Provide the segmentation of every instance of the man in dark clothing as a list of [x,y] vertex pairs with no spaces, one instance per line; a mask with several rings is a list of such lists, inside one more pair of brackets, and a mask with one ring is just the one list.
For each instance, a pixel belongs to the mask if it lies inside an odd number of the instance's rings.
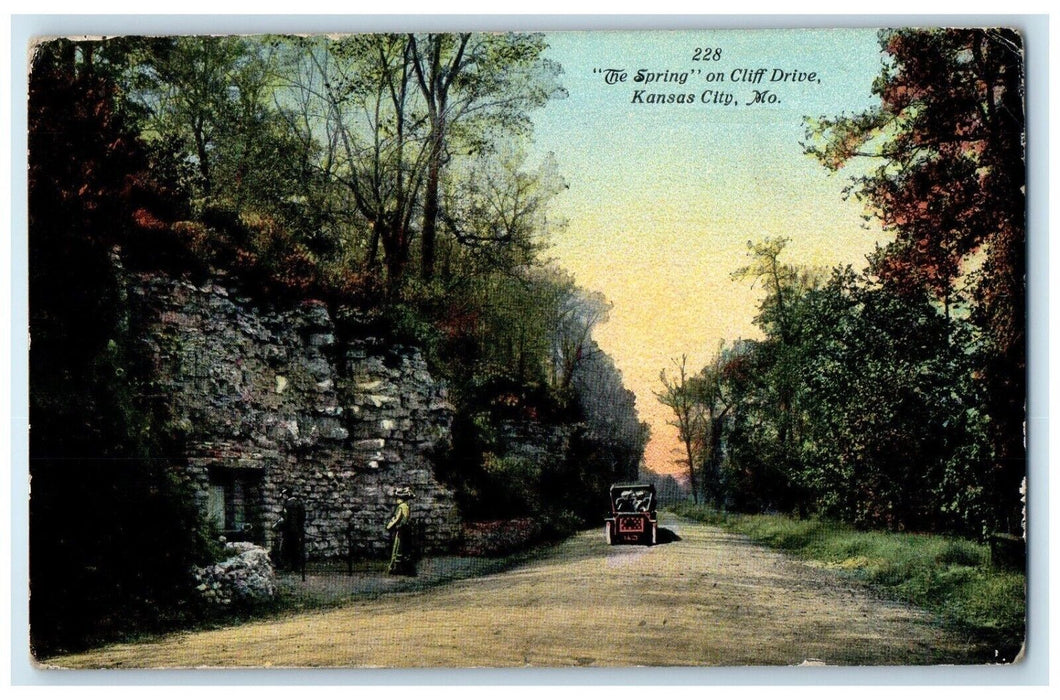
[[303,582],[305,578],[305,566],[306,562],[305,539],[306,510],[301,501],[291,493],[289,489],[285,488],[281,491],[281,499],[283,503],[283,513],[275,527],[280,533],[280,555],[281,565],[287,570],[300,572]]

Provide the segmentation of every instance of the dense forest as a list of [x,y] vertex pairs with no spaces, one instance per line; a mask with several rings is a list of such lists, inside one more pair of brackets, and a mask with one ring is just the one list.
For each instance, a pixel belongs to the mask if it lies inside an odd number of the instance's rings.
[[[214,538],[167,467],[181,447],[160,404],[141,401],[149,370],[134,350],[118,268],[199,279],[224,272],[264,304],[280,305],[318,298],[335,310],[354,309],[378,336],[422,349],[434,374],[448,383],[456,412],[450,453],[439,456],[438,472],[454,489],[466,519],[535,516],[555,535],[598,519],[610,481],[636,477],[648,434],[617,368],[592,340],[592,328],[606,319],[610,304],[546,258],[550,234],[564,223],[549,215],[550,200],[566,187],[552,159],[530,162],[531,112],[563,94],[560,66],[544,58],[545,37],[535,34],[382,34],[345,37],[122,37],[101,41],[56,40],[38,46],[33,57],[29,101],[29,255],[31,334],[31,617],[38,652],[190,612],[183,598],[189,566],[216,556]],[[512,420],[565,427],[568,453],[547,471],[494,453],[498,432]]]
[[833,172],[856,160],[863,168],[847,189],[894,238],[874,251],[865,270],[806,268],[785,261],[786,235],[748,242],[749,263],[733,272],[734,279],[762,290],[756,325],[761,338],[723,343],[707,366],[696,370],[683,357],[662,371],[658,399],[671,408],[683,449],[683,462],[696,499],[729,510],[823,515],[861,527],[958,533],[978,537],[1023,534],[1022,492],[1025,475],[1025,194],[1023,52],[1019,33],[1005,29],[890,30],[880,34],[885,66],[872,88],[880,103],[863,113],[807,119],[806,151]]

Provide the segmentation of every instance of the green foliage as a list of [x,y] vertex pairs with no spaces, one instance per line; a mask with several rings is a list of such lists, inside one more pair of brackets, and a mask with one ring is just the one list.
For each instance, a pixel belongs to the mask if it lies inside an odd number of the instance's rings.
[[760,244],[749,244],[752,263],[735,274],[766,287],[757,322],[765,337],[721,348],[710,364],[684,384],[687,398],[689,461],[702,466],[692,485],[708,486],[713,504],[747,512],[813,513],[863,527],[957,532],[983,537],[999,525],[991,520],[986,494],[990,480],[990,453],[981,386],[975,379],[980,337],[957,307],[938,308],[926,294],[897,293],[892,286],[848,269],[836,269],[827,280],[819,271],[796,268],[782,262],[785,239],[769,239]]
[[[570,390],[574,394],[579,412],[585,425],[585,438],[588,443],[595,446],[590,453],[594,465],[582,467],[603,475],[609,475],[613,481],[637,481],[645,448],[650,437],[650,426],[638,419],[635,394],[624,386],[622,376],[611,358],[592,342],[585,347],[573,374]],[[667,482],[666,494],[672,493]]]
[[1012,660],[1026,637],[1026,575],[991,566],[988,547],[966,539],[944,536],[855,530],[832,521],[793,518],[776,515],[722,515],[713,509],[684,505],[673,508],[678,514],[744,534],[756,542],[788,552],[869,583],[888,597],[922,607],[936,614],[942,623],[970,633],[991,651],[997,650],[999,659]]
[[150,252],[156,265],[183,265],[189,260],[174,243],[172,219],[187,211],[171,189],[153,179],[148,154],[131,129],[128,113],[120,111],[113,80],[119,66],[104,62],[114,55],[61,42],[45,46],[36,56],[30,86],[30,327],[33,340],[30,355],[30,512],[31,644],[37,656],[91,644],[131,631],[155,629],[193,617],[191,566],[208,562],[218,554],[211,530],[204,524],[185,484],[178,481],[171,468],[183,451],[179,433],[171,430],[165,404],[150,397],[147,361],[137,345],[120,276],[120,249],[129,261],[142,262]]
[[798,403],[804,412],[802,469],[799,478],[825,514],[859,525],[920,529],[947,529],[982,534],[985,515],[972,504],[959,514],[953,506],[955,500],[982,486],[985,466],[969,458],[984,439],[972,408],[981,402],[972,379],[972,362],[964,349],[970,346],[968,329],[960,320],[946,317],[924,299],[909,299],[859,281],[848,271],[836,273],[827,285],[807,296],[798,348],[804,362]]
[[513,376],[494,375],[480,378],[460,388],[456,396],[458,412],[452,428],[453,447],[438,469],[440,476],[455,485],[462,512],[471,520],[489,520],[520,517],[542,517],[543,465],[519,453],[511,454],[510,443],[535,427],[546,430],[563,422],[565,409],[546,385],[526,385]]
[[977,504],[956,497],[949,507],[986,520],[991,529],[1018,534],[1021,522],[1019,486],[1026,473],[1024,435],[1026,391],[1025,323],[1026,283],[1024,52],[1019,32],[1009,28],[891,29],[880,33],[880,45],[888,58],[872,89],[881,101],[864,113],[810,121],[807,132],[807,151],[833,171],[854,159],[868,159],[873,169],[852,180],[850,188],[894,239],[876,251],[870,260],[873,273],[898,295],[916,298],[928,293],[946,308],[967,301],[966,314],[982,334],[974,358],[985,395],[974,404],[989,450],[967,450],[976,478],[970,487]]
[[[881,46],[890,57],[874,87],[882,104],[861,114],[809,121],[807,150],[834,171],[853,158],[875,157],[879,167],[854,180],[850,188],[896,238],[875,252],[865,275],[835,269],[830,276],[783,262],[786,237],[748,243],[750,262],[733,275],[765,290],[755,321],[764,337],[736,343],[686,383],[688,429],[683,429],[694,494],[714,479],[712,503],[742,511],[817,514],[862,527],[955,532],[982,538],[994,532],[1018,532],[1020,521],[1019,485],[1024,473],[1022,434],[1025,392],[1023,350],[1023,184],[1020,39],[1009,30],[909,30],[881,32]],[[692,391],[699,381],[728,393]]]
[[[558,536],[597,522],[607,508],[607,488],[613,482],[629,478],[631,466],[639,464],[646,441],[631,403],[622,411],[611,408],[607,418],[595,413],[587,421],[582,402],[593,402],[591,393],[576,391],[574,402],[547,384],[526,384],[513,375],[494,375],[462,387],[456,396],[458,410],[452,431],[454,445],[438,469],[440,476],[455,486],[463,514],[472,521],[530,517],[542,525],[544,536]],[[634,434],[601,432],[597,421],[621,422],[637,424]]]
[[157,38],[145,43],[144,58],[129,81],[133,98],[144,104],[149,115],[144,125],[145,137],[161,146],[185,146],[185,162],[193,163],[197,172],[182,183],[198,198],[221,198],[240,206],[248,200],[259,207],[268,204],[271,197],[288,193],[291,160],[283,151],[296,146],[286,135],[270,106],[273,93],[268,62],[255,41],[240,37],[187,37]]

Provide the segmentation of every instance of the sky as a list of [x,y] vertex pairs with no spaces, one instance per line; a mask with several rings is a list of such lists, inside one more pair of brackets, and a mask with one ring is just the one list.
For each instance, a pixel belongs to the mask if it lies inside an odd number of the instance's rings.
[[[569,186],[553,203],[553,214],[567,220],[566,228],[554,234],[549,254],[586,288],[602,292],[614,305],[607,323],[595,329],[594,337],[622,371],[625,385],[636,393],[639,417],[650,424],[653,436],[645,455],[646,466],[658,473],[682,473],[676,430],[666,423],[673,415],[655,399],[660,371],[686,355],[692,372],[704,367],[723,341],[759,337],[753,321],[762,292],[748,280],[732,280],[732,271],[748,263],[747,243],[781,235],[792,239],[785,253],[787,262],[827,267],[850,264],[863,269],[866,256],[885,236],[874,222],[865,220],[865,206],[844,194],[851,172],[831,173],[803,152],[804,116],[831,116],[863,110],[875,103],[870,87],[883,62],[875,29],[632,32],[568,32],[548,34],[548,57],[562,65],[567,98],[554,100],[534,114],[534,156],[553,153]],[[692,95],[693,104],[648,103],[650,93]],[[636,81],[639,71],[655,74],[655,82]]]

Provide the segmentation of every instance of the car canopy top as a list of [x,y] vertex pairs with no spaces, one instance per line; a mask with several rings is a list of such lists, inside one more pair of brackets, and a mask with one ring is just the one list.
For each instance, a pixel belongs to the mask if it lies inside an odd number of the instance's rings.
[[612,506],[616,512],[649,512],[655,509],[655,487],[650,484],[613,484],[610,489],[610,495]]

